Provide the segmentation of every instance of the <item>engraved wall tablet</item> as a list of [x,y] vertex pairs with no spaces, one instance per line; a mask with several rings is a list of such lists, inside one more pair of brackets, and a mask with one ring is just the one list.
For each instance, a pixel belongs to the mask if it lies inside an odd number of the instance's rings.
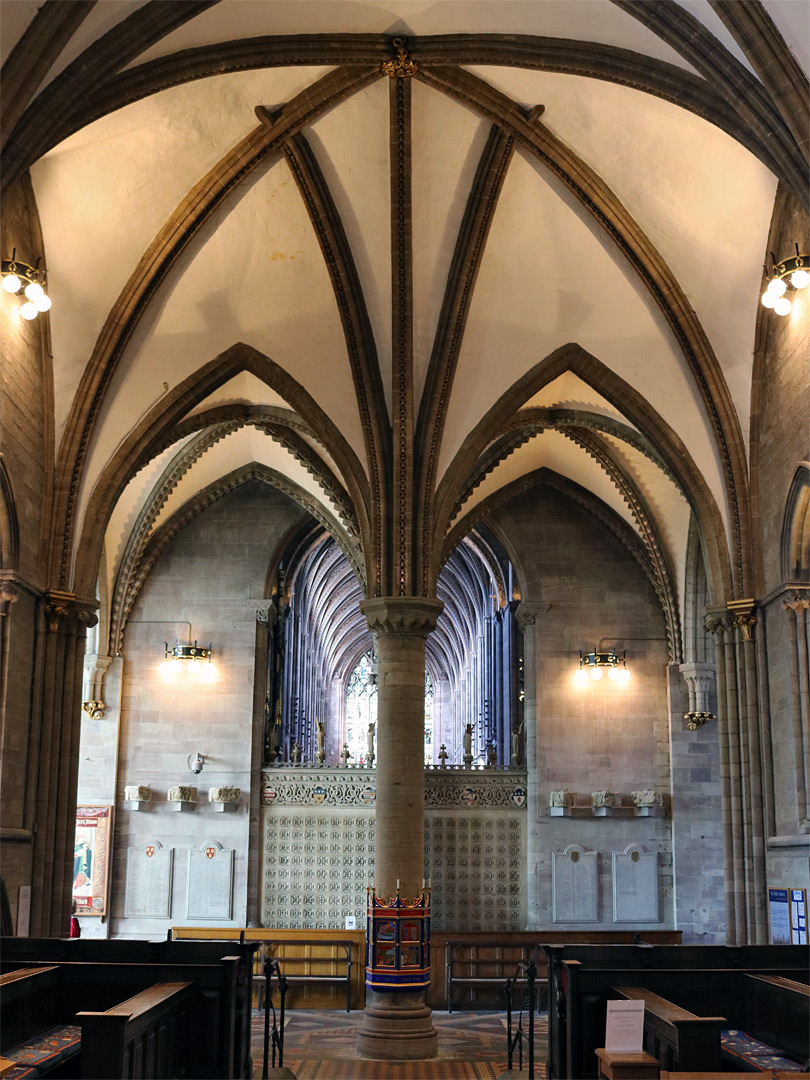
[[217,841],[208,841],[189,851],[187,913],[188,919],[211,920],[229,920],[232,916],[234,849],[224,849]]
[[595,923],[599,921],[598,889],[598,854],[574,844],[569,846],[562,852],[554,852],[552,867],[553,918],[554,923]]
[[647,852],[641,845],[629,844],[623,852],[612,852],[613,890],[613,922],[629,923],[660,922],[658,876],[658,853]]
[[174,848],[164,848],[157,840],[149,840],[138,848],[129,848],[127,856],[127,870],[125,900],[125,913],[126,917],[159,918],[171,918],[171,896]]

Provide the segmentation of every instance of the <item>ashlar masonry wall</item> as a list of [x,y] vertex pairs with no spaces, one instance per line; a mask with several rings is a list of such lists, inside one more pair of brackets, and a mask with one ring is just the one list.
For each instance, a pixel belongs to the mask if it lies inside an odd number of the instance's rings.
[[[643,925],[682,928],[687,940],[717,940],[723,933],[722,856],[718,776],[694,772],[695,790],[679,793],[681,810],[695,800],[694,813],[684,815],[685,842],[679,837],[680,817],[673,815],[668,688],[668,654],[664,616],[652,586],[631,553],[588,511],[550,486],[539,486],[517,496],[498,511],[494,521],[501,535],[509,538],[509,551],[518,566],[523,594],[523,619],[531,612],[524,634],[527,679],[535,671],[535,685],[526,687],[527,721],[536,705],[536,731],[526,731],[529,779],[528,866],[529,928],[576,929],[576,924],[554,921],[552,882],[553,856],[573,845],[598,854],[598,926],[613,927],[612,855],[636,844],[658,857],[659,921]],[[560,789],[572,792],[580,805],[589,805],[592,791],[611,790],[628,806],[631,792],[649,788],[662,795],[665,816],[636,817],[630,809],[617,816],[594,817],[586,810],[569,817],[549,815],[549,793]],[[581,649],[590,650],[602,640],[626,649],[631,681],[623,687],[606,678],[579,689],[573,681]],[[696,817],[715,849],[707,860],[708,885],[693,872],[684,878],[677,903],[674,896],[673,836],[682,849],[694,848]],[[703,781],[714,780],[716,791]]]
[[[250,791],[260,780],[253,717],[257,598],[263,598],[268,567],[280,543],[305,514],[290,498],[255,480],[224,496],[183,529],[156,562],[134,608],[126,630],[124,656],[112,664],[105,687],[105,700],[118,703],[103,720],[85,720],[79,794],[79,803],[115,803],[111,917],[108,926],[90,925],[94,920],[85,917],[83,933],[119,936],[163,936],[168,926],[200,922],[186,917],[189,851],[214,842],[235,851],[232,918],[220,924],[244,926],[247,920]],[[175,851],[170,916],[164,919],[131,918],[125,915],[127,852],[152,841]],[[164,642],[176,639],[211,644],[219,679],[212,685],[196,682],[185,673],[166,683],[160,673]],[[166,801],[168,789],[176,785],[196,785],[199,801],[194,809],[175,813]],[[224,786],[242,789],[236,811],[221,814],[208,801],[208,788]],[[137,812],[124,803],[124,786],[134,784],[150,785],[153,802]],[[198,752],[206,757],[203,773],[190,773],[186,758]]]

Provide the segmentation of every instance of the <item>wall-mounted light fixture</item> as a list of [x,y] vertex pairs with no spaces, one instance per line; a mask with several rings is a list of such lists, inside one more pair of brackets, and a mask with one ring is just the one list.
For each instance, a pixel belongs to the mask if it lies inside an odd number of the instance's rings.
[[8,293],[16,294],[23,290],[26,300],[19,309],[22,318],[29,321],[35,318],[39,312],[46,312],[51,306],[51,299],[45,294],[46,272],[39,267],[40,260],[33,266],[16,258],[16,248],[13,248],[11,259],[3,259],[1,264],[2,274],[2,289]]
[[796,254],[778,262],[773,252],[771,253],[772,265],[764,268],[769,277],[765,291],[760,299],[763,306],[774,310],[777,315],[784,316],[792,310],[792,302],[786,294],[789,288],[793,290],[800,290],[810,285],[810,258],[807,253],[800,252],[798,243],[795,243]]
[[178,642],[172,647],[165,643],[164,659],[161,665],[161,674],[164,679],[171,680],[184,670],[205,682],[211,683],[215,681],[217,677],[216,669],[212,662],[212,644],[207,647],[199,647],[196,640],[191,644],[186,645]]
[[610,679],[619,684],[626,684],[630,678],[630,673],[626,666],[626,650],[619,653],[614,646],[607,649],[602,648],[600,642],[600,646],[595,646],[593,650],[587,653],[580,652],[580,666],[574,677],[578,686],[587,685],[589,679],[595,681],[601,680],[605,671]]

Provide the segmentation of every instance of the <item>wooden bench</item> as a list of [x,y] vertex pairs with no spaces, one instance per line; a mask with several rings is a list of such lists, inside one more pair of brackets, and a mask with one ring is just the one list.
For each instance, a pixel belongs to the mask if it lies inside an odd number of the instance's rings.
[[263,991],[264,985],[264,961],[272,959],[277,960],[291,991],[297,986],[310,987],[343,987],[345,991],[346,1012],[351,1012],[352,994],[352,941],[339,939],[314,941],[310,938],[286,938],[263,941],[261,953],[258,959],[260,974],[254,968],[254,980]]
[[81,1030],[74,1024],[64,1022],[65,1017],[59,1007],[59,969],[55,966],[18,969],[0,976],[0,1008],[2,1012],[2,1026],[0,1030],[0,1053],[11,1063],[7,1072],[18,1075],[47,1076],[72,1059],[78,1059],[81,1046]]
[[[266,941],[288,942],[297,940],[312,944],[339,941],[351,944],[351,1009],[363,1009],[365,1001],[365,930],[343,931],[339,928],[310,930],[297,930],[268,927],[178,927],[172,929],[172,936],[178,940],[192,939],[209,941],[242,939],[257,946]],[[287,1000],[309,1009],[332,1009],[341,1007],[343,995],[341,984],[311,983],[305,986],[298,986],[291,990]],[[257,983],[256,1005],[260,1002],[262,995],[261,984]],[[254,966],[254,975],[263,974],[258,958]]]
[[[520,990],[526,987],[526,977],[520,971],[520,965],[532,961],[540,968],[545,969],[544,956],[541,964],[539,944],[519,943],[507,940],[495,941],[456,940],[446,942],[446,1000],[448,1012],[453,1012],[454,990],[467,991],[469,999],[465,1004],[474,1004],[480,1008],[478,991],[490,989],[497,992],[496,1006],[505,1007],[504,989],[507,979],[514,979],[514,983]],[[539,990],[545,991],[548,979],[539,975],[536,984]]]
[[[431,980],[426,1002],[434,1009],[447,1009],[447,946],[449,942],[464,941],[474,943],[480,947],[489,944],[527,945],[537,949],[538,978],[545,979],[547,975],[545,953],[541,947],[552,944],[593,943],[632,943],[638,935],[632,928],[626,930],[598,930],[560,931],[556,930],[495,932],[487,931],[464,933],[432,930],[430,943],[431,955]],[[502,1008],[504,999],[502,985],[493,984],[476,988],[468,987],[464,997],[466,1008]],[[653,944],[681,944],[681,931],[656,930],[644,933],[644,939]],[[458,991],[452,1006],[457,1009],[460,1004]]]
[[158,984],[103,1012],[79,1012],[76,1017],[82,1032],[81,1073],[83,1080],[107,1080],[111,1077],[136,1077],[153,1079],[186,1075],[187,1057],[185,1043],[189,1034],[194,983],[189,982]]
[[[594,1076],[597,1066],[595,1049],[603,1045],[607,1000],[616,993],[610,989],[618,985],[641,987],[701,1017],[727,1015],[731,1026],[746,1029],[743,1021],[752,1018],[757,1012],[745,975],[772,976],[807,984],[807,949],[802,946],[625,946],[546,946],[550,997],[548,1077],[573,1079]],[[774,1044],[783,1048],[797,1061],[806,1060],[790,1048],[807,1044],[807,1011],[797,1007],[794,1012],[781,1011],[782,1040]],[[746,994],[752,1003],[746,1015]],[[761,981],[751,983],[761,987],[771,985]]]
[[194,1006],[190,1017],[186,1049],[191,1062],[186,1075],[215,1080],[250,1077],[252,1068],[251,1049],[251,1003],[253,943],[242,946],[237,942],[183,942],[120,940],[111,941],[4,938],[0,944],[0,970],[10,971],[34,964],[58,964],[60,1020],[73,1019],[78,1008],[99,1013],[119,1005],[122,1000],[164,982],[193,982]]
[[721,1031],[728,1025],[725,1017],[704,1017],[698,1016],[643,987],[624,985],[610,987],[622,998],[628,1000],[640,1000],[644,1002],[644,1051],[655,1057],[663,1068],[700,1072],[719,1070],[721,1062]]

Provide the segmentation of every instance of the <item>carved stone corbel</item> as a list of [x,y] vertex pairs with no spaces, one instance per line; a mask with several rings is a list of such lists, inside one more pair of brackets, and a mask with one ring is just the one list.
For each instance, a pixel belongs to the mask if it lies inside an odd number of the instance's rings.
[[0,587],[0,617],[7,614],[11,605],[19,600],[19,595],[16,589],[11,585],[4,582]]

